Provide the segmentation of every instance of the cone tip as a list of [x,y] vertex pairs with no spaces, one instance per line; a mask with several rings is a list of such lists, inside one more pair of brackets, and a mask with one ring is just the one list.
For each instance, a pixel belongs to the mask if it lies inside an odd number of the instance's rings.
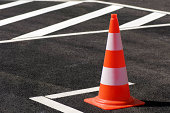
[[117,15],[118,14],[111,14],[111,16],[109,28],[109,33],[120,33],[118,20]]
[[111,14],[111,18],[117,18],[117,14]]

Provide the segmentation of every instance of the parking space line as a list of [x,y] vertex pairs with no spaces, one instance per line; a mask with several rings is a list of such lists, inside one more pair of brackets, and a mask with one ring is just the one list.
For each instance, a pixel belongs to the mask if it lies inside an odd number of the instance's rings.
[[[18,39],[8,40],[4,40],[0,41],[0,44],[5,43],[10,43],[24,41],[34,40],[41,39],[55,38],[60,37],[72,36],[83,35],[91,34],[104,33],[109,31],[107,30],[100,30],[96,31],[89,31],[85,32],[71,33],[64,34],[52,35],[37,37],[24,38]],[[134,27],[120,28],[121,31],[128,30],[132,30],[141,29],[150,28],[165,27],[170,26],[170,24],[159,24],[157,25],[150,25],[142,26]]]
[[140,26],[134,27],[127,27],[123,28],[125,27],[119,29],[123,30],[121,31],[126,30],[131,30],[140,29],[153,28],[163,27],[167,27],[170,26],[170,23],[166,24],[163,24],[151,25]]
[[[52,99],[60,98],[70,96],[82,94],[93,92],[99,91],[99,87],[91,87],[93,88],[89,88],[78,90],[66,92],[56,94],[46,95],[45,97]],[[133,83],[129,82],[129,85],[133,85],[136,83]]]
[[17,1],[4,4],[0,5],[0,10],[3,9],[9,8],[15,6],[27,3],[32,2],[32,0],[28,0],[30,1]]
[[29,98],[32,100],[47,106],[49,107],[57,110],[65,113],[84,113],[80,111],[65,105],[60,103],[47,98],[42,96],[38,96],[40,97],[35,97]]
[[[54,101],[50,99],[55,99],[65,97],[77,95],[82,94],[93,92],[99,91],[99,87],[91,87],[93,88],[89,88],[77,90],[65,92],[61,93],[48,95],[44,96],[40,96],[28,98],[36,102],[40,103],[49,107],[65,113],[84,113],[80,111],[65,105],[55,101]],[[136,83],[133,83],[129,82],[129,85],[133,85]]]
[[95,92],[99,90],[99,87],[91,87],[93,88],[89,88],[78,90],[66,92],[56,94],[46,95],[45,97],[52,99],[60,98],[64,97],[77,95],[86,93]]
[[156,13],[152,13],[150,14],[149,14],[138,19],[131,21],[120,26],[120,28],[131,27],[136,27],[142,25],[143,25],[157,19],[162,17],[166,15],[167,14]]
[[53,32],[69,27],[83,22],[97,17],[107,14],[120,9],[124,7],[116,6],[112,6],[114,5],[110,6],[100,9],[96,11],[85,14],[81,16],[76,17],[62,22],[49,26],[35,31],[28,33],[25,34],[14,38],[13,39],[27,38],[30,37],[41,36],[46,35]]
[[8,18],[1,20],[0,21],[0,26],[2,26],[12,23],[22,20],[30,18],[36,16],[47,13],[53,11],[65,8],[71,6],[76,5],[81,3],[83,2],[72,1],[71,2],[61,3],[63,4],[55,5],[50,7],[44,8],[30,12],[23,14]]

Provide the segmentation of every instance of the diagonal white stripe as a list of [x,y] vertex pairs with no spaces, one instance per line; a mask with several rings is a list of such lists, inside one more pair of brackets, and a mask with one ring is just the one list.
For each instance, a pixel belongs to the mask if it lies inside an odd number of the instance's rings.
[[42,96],[38,96],[40,97],[35,97],[29,98],[32,100],[40,103],[49,107],[57,110],[65,113],[84,113],[80,111],[65,105],[60,103],[44,97]]
[[53,11],[57,10],[71,6],[76,5],[81,3],[83,2],[71,1],[73,2],[68,2],[53,6],[41,9],[34,11],[19,15],[12,17],[6,19],[0,20],[0,26],[2,26],[15,22],[29,18],[43,14]]
[[27,1],[17,1],[9,3],[8,3],[1,5],[0,4],[0,9],[4,9],[8,8],[19,5],[31,2],[33,1],[31,0]]
[[117,3],[108,2],[104,1],[100,1],[96,0],[97,1],[88,1],[91,2],[100,3],[110,5],[115,5],[124,7],[133,9],[145,11],[154,12],[165,14],[166,14],[170,15],[170,12],[158,10],[146,8],[140,7],[129,5]]
[[120,26],[120,28],[124,28],[127,27],[125,28],[131,27],[135,27],[143,25],[157,19],[162,17],[166,15],[167,14],[157,13],[152,13],[150,14],[149,14],[138,19],[131,21]]
[[46,35],[53,32],[69,27],[80,23],[94,18],[101,16],[114,11],[120,9],[124,7],[116,6],[110,6],[105,8],[89,13],[88,13],[84,15],[80,16],[64,21],[60,23],[49,26],[35,31],[19,36],[15,38],[12,39],[17,39],[29,37],[41,36]]

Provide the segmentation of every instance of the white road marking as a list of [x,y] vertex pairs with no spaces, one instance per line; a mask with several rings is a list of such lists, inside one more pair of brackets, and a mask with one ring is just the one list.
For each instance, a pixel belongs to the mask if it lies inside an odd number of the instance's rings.
[[[55,38],[60,37],[72,36],[83,35],[91,34],[104,33],[109,31],[107,30],[100,30],[96,31],[92,31],[84,32],[73,33],[63,34],[53,35],[38,37],[23,38],[19,39],[8,40],[4,40],[0,41],[0,44],[5,43],[10,43],[24,41],[34,40],[41,39]],[[152,28],[163,27],[170,26],[170,24],[161,24],[157,25],[148,25],[144,26],[132,27],[124,28],[120,28],[121,31],[128,30],[134,30],[139,29]]]
[[[32,0],[35,1],[49,1],[58,2],[62,2],[75,1],[97,1],[95,0]],[[18,0],[21,1],[27,1],[25,0]]]
[[25,38],[31,37],[40,36],[46,35],[53,32],[69,27],[80,23],[94,18],[110,13],[119,9],[124,8],[119,6],[115,6],[111,5],[113,6],[109,6],[105,8],[103,8],[99,10],[89,13],[88,13],[84,15],[80,16],[64,21],[60,23],[55,24],[41,29],[35,31],[22,35],[12,39],[16,39]]
[[130,22],[124,24],[120,26],[120,28],[131,27],[135,27],[143,25],[157,19],[162,17],[166,15],[167,14],[156,13],[152,13],[150,14],[149,14],[140,18]]
[[[104,1],[96,0],[87,0],[84,2],[91,2],[104,4],[111,5],[115,5],[128,8],[140,10],[145,11],[154,12],[166,14],[170,15],[170,12],[157,10],[153,9],[140,7],[136,6],[123,4],[117,3],[108,2]],[[71,1],[69,0],[32,0],[35,1],[52,1],[56,2],[63,1]],[[24,0],[19,0],[22,1],[26,1]],[[79,0],[74,0],[77,1],[81,1]]]
[[[66,92],[55,94],[48,95],[44,97],[45,96],[32,97],[28,99],[30,99],[36,102],[40,103],[49,107],[65,113],[84,113],[80,111],[65,105],[55,101],[54,101],[50,99],[55,99],[65,97],[76,95],[88,93],[99,91],[99,87],[91,87],[93,88],[89,88],[78,90]],[[129,82],[129,85],[133,85],[136,83],[133,83]]]
[[26,41],[30,40],[45,39],[52,38],[63,37],[70,36],[83,35],[90,34],[101,33],[108,32],[108,30],[100,30],[98,31],[92,31],[84,32],[72,33],[64,34],[52,35],[46,36],[36,37],[22,38],[18,39],[4,40],[0,41],[0,44],[5,43],[10,43],[15,42]]
[[47,98],[42,96],[39,97],[35,97],[29,98],[32,100],[47,106],[49,107],[57,110],[65,113],[84,113],[80,111],[65,105],[60,103]]
[[166,24],[163,24],[151,25],[140,26],[136,27],[132,27],[120,28],[122,30],[132,30],[139,29],[152,28],[162,27],[166,27],[170,26],[170,23]]
[[[0,41],[0,43],[10,43],[15,42],[26,41],[40,39],[42,39],[54,38],[61,37],[72,36],[83,35],[92,34],[103,33],[108,32],[108,30],[100,30],[96,31],[91,31],[85,32],[71,33],[65,34],[51,35],[47,36],[37,37],[23,38],[19,39],[7,40]],[[132,30],[141,29],[150,28],[163,27],[170,26],[170,24],[161,24],[157,25],[148,25],[144,26],[132,27],[124,28],[120,28],[121,31],[128,30]]]
[[68,2],[53,6],[37,10],[23,14],[12,17],[6,19],[0,20],[0,26],[2,26],[12,23],[22,20],[30,18],[36,16],[47,13],[53,11],[57,10],[71,6],[76,5],[81,3],[83,2],[79,2],[73,1],[72,2]]
[[[46,95],[45,97],[52,99],[60,98],[65,97],[76,95],[88,93],[99,91],[99,86],[97,87],[88,88],[84,89],[78,90],[66,92],[56,94]],[[133,85],[136,83],[133,83],[129,82],[129,85]]]
[[66,92],[56,94],[46,95],[45,97],[52,99],[60,98],[64,97],[77,95],[82,94],[94,92],[99,91],[99,87],[93,87],[91,88],[90,88],[78,90]]
[[145,11],[154,12],[159,13],[166,14],[170,15],[170,12],[157,10],[146,8],[140,7],[129,5],[117,3],[108,2],[104,1],[100,1],[96,0],[97,1],[87,1],[89,2],[102,3],[102,4],[113,5],[120,6],[128,8],[140,10]]
[[[65,21],[57,24],[46,27],[32,32],[16,37],[11,40],[13,40],[25,38],[28,38],[41,36],[57,31],[68,27],[71,26],[75,25],[88,20],[105,14],[119,9],[123,7],[120,7],[110,6],[105,8],[104,8],[81,16],[71,19]],[[126,23],[120,26],[120,28],[131,27],[135,27],[145,24],[162,17],[166,15],[167,14],[156,13],[152,13],[150,14],[149,14],[140,18]],[[109,11],[110,9],[112,11]],[[106,11],[107,9],[108,11]]]
[[15,6],[27,3],[32,2],[32,0],[28,0],[30,1],[17,1],[4,4],[0,5],[0,10],[3,9],[9,8]]

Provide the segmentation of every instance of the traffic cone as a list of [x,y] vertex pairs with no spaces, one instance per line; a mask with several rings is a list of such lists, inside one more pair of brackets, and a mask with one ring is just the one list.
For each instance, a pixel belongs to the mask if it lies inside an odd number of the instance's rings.
[[101,77],[99,93],[97,97],[85,99],[83,100],[88,103],[103,109],[106,110],[110,110],[124,108],[135,106],[144,105],[145,103],[130,96],[127,73],[126,68],[125,62],[123,49],[121,39],[120,33],[118,20],[117,18],[117,14],[112,14],[111,17],[109,30],[106,48],[104,63]]

